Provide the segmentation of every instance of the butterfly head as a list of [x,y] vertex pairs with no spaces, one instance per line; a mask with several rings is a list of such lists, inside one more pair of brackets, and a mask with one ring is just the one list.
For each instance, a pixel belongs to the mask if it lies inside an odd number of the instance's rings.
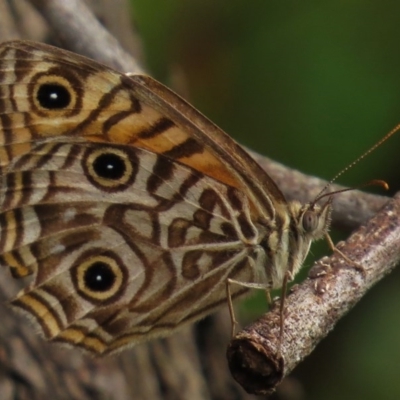
[[315,202],[304,205],[298,202],[293,202],[289,203],[292,222],[289,230],[290,254],[288,269],[293,276],[297,273],[304,261],[308,253],[312,242],[325,236],[329,228],[331,218],[332,202],[332,197],[330,197],[322,206],[315,204]]
[[315,204],[315,202],[309,203],[301,207],[299,211],[298,218],[298,230],[304,237],[308,237],[312,241],[317,240],[323,237],[327,233],[331,221],[332,201],[332,197],[329,197],[327,201],[321,206]]

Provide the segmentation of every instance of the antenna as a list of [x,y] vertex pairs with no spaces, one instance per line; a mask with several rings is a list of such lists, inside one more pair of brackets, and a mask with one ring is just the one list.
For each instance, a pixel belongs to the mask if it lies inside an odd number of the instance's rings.
[[[333,182],[337,180],[340,176],[351,168],[380,146],[392,136],[400,130],[400,124],[398,124],[389,132],[375,144],[347,166],[337,173],[326,185],[321,191],[313,202],[314,204],[323,197],[325,197],[324,193]],[[361,186],[367,186],[377,184],[383,186],[384,188],[388,188],[387,182],[379,181],[371,181],[371,182]],[[353,189],[345,189],[338,192],[340,192],[349,190]]]

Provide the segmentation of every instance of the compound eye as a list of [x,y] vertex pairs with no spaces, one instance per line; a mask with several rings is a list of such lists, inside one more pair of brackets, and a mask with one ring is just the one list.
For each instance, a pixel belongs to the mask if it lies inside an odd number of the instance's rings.
[[303,215],[302,221],[302,225],[305,232],[309,233],[314,231],[317,229],[318,225],[318,216],[314,210],[307,210]]

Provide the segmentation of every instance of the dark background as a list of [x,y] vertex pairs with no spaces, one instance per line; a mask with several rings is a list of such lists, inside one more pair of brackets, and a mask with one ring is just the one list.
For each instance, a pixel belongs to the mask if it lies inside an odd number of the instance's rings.
[[[188,0],[133,0],[134,18],[143,39],[147,63],[153,76],[187,95],[196,107],[240,142],[271,158],[310,174],[329,179],[372,145],[400,121],[400,72],[399,27],[400,2],[386,0],[380,1],[350,0],[342,1]],[[293,373],[302,383],[305,399],[400,399],[400,290],[400,275],[397,271],[377,285]],[[400,132],[367,158],[340,178],[338,184],[358,185],[373,179],[384,179],[390,184],[392,194],[399,189],[399,163]],[[248,303],[245,314],[257,306],[253,303]],[[323,244],[323,250],[313,250],[313,254],[330,251]],[[370,188],[374,192],[383,193],[382,189]]]

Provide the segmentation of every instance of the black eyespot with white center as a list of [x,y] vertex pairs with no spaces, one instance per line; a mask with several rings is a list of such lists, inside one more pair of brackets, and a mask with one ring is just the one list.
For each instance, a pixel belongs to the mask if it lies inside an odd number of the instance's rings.
[[106,262],[98,261],[93,263],[85,270],[84,275],[84,281],[85,287],[94,292],[106,292],[112,287],[115,282],[116,278],[114,272],[110,266]]
[[84,157],[82,166],[89,181],[102,191],[113,192],[126,190],[134,181],[137,172],[138,160],[136,155],[133,149],[123,149],[119,147],[99,145],[95,144],[89,148]]
[[[79,295],[91,302],[104,304],[108,304],[120,297],[123,293],[126,286],[126,282],[128,274],[127,269],[120,258],[111,252],[105,252],[102,250],[98,249],[89,252],[81,256],[76,263],[71,269],[71,278]],[[94,256],[95,251],[100,254]]]
[[40,85],[40,86],[37,92],[37,100],[41,107],[50,110],[54,110],[63,109],[69,106],[71,102],[71,95],[68,89],[62,85],[55,83],[48,83]]
[[127,168],[124,158],[120,155],[112,152],[107,152],[98,155],[93,162],[93,169],[97,175],[102,178],[107,179],[111,181],[119,181],[123,177],[126,172]]
[[55,67],[43,72],[39,72],[33,76],[27,88],[32,111],[42,118],[53,118],[58,116],[66,117],[70,117],[81,112],[83,104],[84,82],[76,75],[71,71]]

